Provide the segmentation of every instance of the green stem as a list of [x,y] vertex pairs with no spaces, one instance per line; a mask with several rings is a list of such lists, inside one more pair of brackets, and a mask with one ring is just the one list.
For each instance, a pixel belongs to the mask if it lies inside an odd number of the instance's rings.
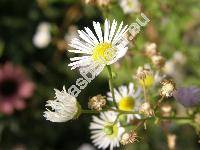
[[136,112],[132,111],[125,111],[117,109],[113,109],[111,108],[108,110],[117,112],[121,114],[139,114],[139,112],[135,111]]
[[[167,117],[163,116],[151,116],[153,117],[148,117],[140,119],[140,120],[144,120],[145,121],[150,119],[154,119],[158,118],[162,120],[191,120],[194,118],[186,116],[182,117],[171,116]],[[115,121],[116,122],[118,118],[121,114],[138,114],[139,112],[130,111],[126,111],[114,109],[105,109],[107,110],[103,110],[100,112],[109,111],[114,111],[119,113]],[[91,110],[82,110],[80,111],[84,114],[96,114],[100,113],[99,111]]]
[[142,85],[144,94],[145,102],[148,102],[147,95],[146,87],[145,82],[143,79],[143,87]]
[[118,119],[121,114],[119,113],[116,118],[113,124],[116,124]]
[[89,114],[100,113],[98,111],[92,110],[83,110],[82,108],[81,113],[85,114]]
[[109,77],[109,87],[112,94],[113,101],[116,108],[118,109],[117,103],[116,103],[114,91],[113,82],[113,78],[111,69],[110,65],[108,65],[106,66],[108,71]]
[[164,96],[162,96],[158,101],[157,105],[154,107],[154,111],[156,112],[156,111],[162,102],[164,98]]

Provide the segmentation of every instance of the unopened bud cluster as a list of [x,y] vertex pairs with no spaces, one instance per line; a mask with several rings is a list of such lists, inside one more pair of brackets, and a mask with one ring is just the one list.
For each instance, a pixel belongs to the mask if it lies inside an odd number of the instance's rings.
[[106,105],[106,101],[105,96],[99,95],[93,97],[89,100],[88,105],[88,107],[91,109],[98,111],[101,111],[104,106]]

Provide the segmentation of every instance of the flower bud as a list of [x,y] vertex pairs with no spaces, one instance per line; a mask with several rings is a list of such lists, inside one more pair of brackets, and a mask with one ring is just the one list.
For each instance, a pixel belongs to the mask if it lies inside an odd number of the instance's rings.
[[140,112],[147,116],[153,116],[154,115],[154,111],[153,110],[148,102],[146,102],[142,104],[140,108]]
[[162,68],[164,66],[165,62],[165,58],[163,56],[159,55],[155,55],[151,57],[152,63],[158,68]]

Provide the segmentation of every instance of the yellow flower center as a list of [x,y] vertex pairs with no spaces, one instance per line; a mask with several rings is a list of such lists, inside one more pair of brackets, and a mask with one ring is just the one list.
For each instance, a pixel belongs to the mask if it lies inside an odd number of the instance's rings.
[[98,61],[100,63],[105,64],[107,63],[114,58],[116,51],[113,47],[111,43],[101,43],[99,44],[94,48],[92,57],[94,61]]
[[128,111],[132,111],[134,107],[135,103],[134,99],[131,97],[124,97],[126,98],[122,98],[119,102],[118,104],[119,106],[120,111],[121,110]]
[[151,87],[153,85],[154,81],[154,77],[152,75],[148,75],[142,80],[143,79],[139,80],[140,85],[147,87]]
[[112,125],[114,124],[109,123],[105,126],[104,126],[103,130],[105,134],[109,136],[110,138],[114,138],[118,136],[118,128],[116,124]]

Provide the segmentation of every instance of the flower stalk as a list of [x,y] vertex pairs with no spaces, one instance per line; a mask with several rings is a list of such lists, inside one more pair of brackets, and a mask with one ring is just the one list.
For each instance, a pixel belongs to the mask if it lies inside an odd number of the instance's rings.
[[108,71],[109,77],[109,87],[112,94],[114,104],[117,109],[118,109],[118,107],[115,97],[113,84],[113,80],[112,71],[110,65],[108,65],[106,66]]

